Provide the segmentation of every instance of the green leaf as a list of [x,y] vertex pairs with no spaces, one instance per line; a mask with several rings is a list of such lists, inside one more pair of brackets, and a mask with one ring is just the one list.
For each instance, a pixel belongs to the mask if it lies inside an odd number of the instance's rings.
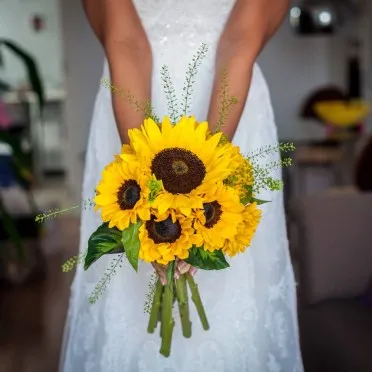
[[97,260],[101,257],[106,254],[111,254],[123,252],[124,249],[121,240],[121,233],[118,229],[114,228],[109,228],[107,224],[103,224],[93,233],[89,239],[88,244],[88,248],[85,260],[84,266],[84,270],[86,270]]
[[252,197],[250,203],[254,203],[254,202],[258,204],[256,205],[261,205],[263,204],[270,203],[270,201],[268,201],[257,199]]
[[204,270],[220,270],[228,268],[230,266],[226,260],[224,255],[221,250],[215,250],[214,252],[210,252],[205,250],[201,247],[192,247],[189,252],[189,257],[184,261],[197,268]]
[[0,46],[3,45],[5,46],[23,62],[27,72],[29,81],[32,89],[37,96],[39,104],[40,113],[42,113],[44,106],[45,100],[43,83],[40,74],[37,63],[34,58],[30,54],[17,44],[7,39],[0,39]]
[[253,203],[257,203],[257,205],[260,205],[265,204],[271,202],[269,201],[268,201],[257,199],[251,196],[249,196],[247,195],[240,199],[241,203],[245,205]]
[[139,234],[139,230],[142,223],[143,222],[139,221],[135,224],[131,224],[127,229],[123,230],[122,235],[122,243],[124,247],[128,261],[136,272],[138,269],[138,260],[140,245]]
[[167,283],[171,282],[174,276],[175,268],[175,261],[173,261],[168,264],[168,267],[166,271],[166,277]]

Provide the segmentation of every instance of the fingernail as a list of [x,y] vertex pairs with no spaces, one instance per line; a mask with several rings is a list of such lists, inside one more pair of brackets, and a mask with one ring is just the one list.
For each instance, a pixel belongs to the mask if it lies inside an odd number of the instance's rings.
[[161,278],[161,282],[163,286],[166,285],[166,280],[163,278]]
[[176,272],[174,276],[176,280],[178,280],[180,276],[178,272]]

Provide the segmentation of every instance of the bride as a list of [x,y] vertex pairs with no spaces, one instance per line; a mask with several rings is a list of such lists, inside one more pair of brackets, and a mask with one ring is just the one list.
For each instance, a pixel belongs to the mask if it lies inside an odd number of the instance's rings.
[[[100,259],[86,272],[79,266],[74,280],[61,359],[61,372],[135,372],[139,371],[218,372],[299,372],[303,371],[298,336],[295,283],[289,254],[281,192],[261,196],[272,201],[264,206],[262,220],[251,247],[245,254],[231,260],[232,269],[218,272],[197,272],[196,276],[211,326],[206,333],[199,324],[197,312],[190,312],[194,323],[192,339],[185,339],[177,325],[174,332],[171,357],[165,358],[159,354],[159,337],[146,332],[148,315],[142,310],[149,280],[154,270],[149,264],[140,265],[138,273],[123,264],[100,299],[92,306],[87,300],[116,255]],[[167,64],[177,93],[181,93],[188,65],[202,43],[207,43],[209,50],[200,66],[196,77],[189,112],[200,121],[207,119],[213,127],[218,117],[219,94],[222,70],[227,70],[230,91],[238,100],[227,120],[224,132],[245,153],[277,142],[276,129],[267,85],[261,72],[255,61],[265,44],[275,32],[285,16],[289,0],[85,0],[85,9],[93,30],[103,45],[107,58],[102,77],[110,78],[115,86],[129,90],[140,102],[150,98],[156,113],[161,117],[167,114],[167,106],[162,87],[161,67]],[[127,130],[140,125],[144,114],[135,110],[120,97],[101,86],[97,95],[89,141],[83,190],[83,199],[91,198],[104,168],[120,150],[121,144],[128,142]],[[82,216],[80,251],[86,250],[88,238],[100,224],[100,217],[92,210],[84,210]]]

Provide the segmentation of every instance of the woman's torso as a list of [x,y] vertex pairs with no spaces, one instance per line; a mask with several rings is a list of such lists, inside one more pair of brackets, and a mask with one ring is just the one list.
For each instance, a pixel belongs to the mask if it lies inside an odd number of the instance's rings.
[[[133,0],[151,45],[153,57],[153,76],[152,89],[153,93],[152,102],[159,116],[167,114],[166,102],[164,98],[162,83],[161,68],[167,64],[171,76],[175,91],[180,101],[182,101],[182,91],[188,67],[200,47],[203,43],[207,45],[208,51],[198,69],[198,74],[195,79],[195,84],[191,101],[197,102],[209,100],[209,96],[213,80],[214,64],[217,43],[229,15],[236,0]],[[109,70],[105,62],[104,77],[109,77]],[[206,114],[203,112],[192,112],[197,116]],[[191,110],[201,111],[191,106]]]
[[198,48],[201,43],[205,43],[214,48],[228,17],[236,0],[134,0],[134,3],[150,41],[154,52],[158,51],[157,55],[170,59],[182,62],[184,56],[192,55],[194,50]]

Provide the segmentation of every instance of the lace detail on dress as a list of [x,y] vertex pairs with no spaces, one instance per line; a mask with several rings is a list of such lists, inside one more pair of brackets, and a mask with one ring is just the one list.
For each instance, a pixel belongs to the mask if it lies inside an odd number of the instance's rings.
[[[193,324],[191,340],[183,338],[178,319],[174,332],[171,358],[164,358],[159,354],[160,340],[157,334],[149,335],[146,331],[148,315],[143,313],[143,306],[148,283],[152,272],[150,265],[140,264],[137,274],[127,264],[117,272],[104,295],[93,305],[89,304],[88,297],[112,258],[102,257],[87,273],[80,267],[77,271],[73,286],[67,326],[67,342],[61,372],[213,372],[303,372],[298,337],[295,286],[288,250],[282,193],[267,193],[259,196],[273,201],[263,207],[263,218],[250,249],[246,253],[231,260],[231,269],[218,272],[198,272],[197,279],[211,326],[208,333],[201,328],[194,306],[190,307]],[[156,113],[161,116],[168,112],[161,84],[160,68],[164,63],[168,65],[177,93],[181,95],[187,66],[201,43],[207,43],[210,49],[199,70],[192,99],[191,111],[200,121],[206,118],[213,78],[216,43],[234,2],[229,0],[134,0],[135,4],[151,42],[154,57],[153,94],[152,98]],[[111,105],[110,92],[102,87],[97,97],[89,142],[84,182],[83,198],[91,197],[104,167],[120,149],[120,143]],[[255,65],[249,96],[233,141],[246,153],[278,140],[267,86],[259,68]],[[91,210],[82,212],[81,250],[85,250],[89,236],[100,224],[99,216]],[[109,77],[106,63],[103,75]],[[179,311],[175,308],[175,319]]]

